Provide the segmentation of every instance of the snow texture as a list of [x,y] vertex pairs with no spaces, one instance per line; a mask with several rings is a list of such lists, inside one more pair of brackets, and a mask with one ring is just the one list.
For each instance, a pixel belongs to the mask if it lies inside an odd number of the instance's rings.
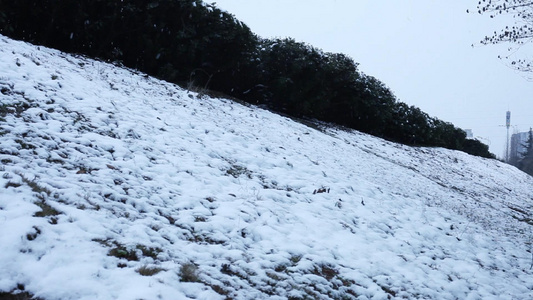
[[532,299],[533,179],[509,165],[445,149],[408,147],[356,132],[314,123],[297,122],[265,110],[224,99],[208,98],[128,69],[0,37],[0,292],[31,294],[42,299],[516,299]]

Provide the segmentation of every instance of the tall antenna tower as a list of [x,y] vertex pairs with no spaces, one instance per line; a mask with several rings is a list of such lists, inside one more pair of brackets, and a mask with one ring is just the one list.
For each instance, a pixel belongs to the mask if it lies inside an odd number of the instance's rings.
[[509,133],[511,116],[511,112],[509,111],[507,111],[506,114],[506,126],[507,130],[506,147],[506,157],[505,161],[508,162],[509,162],[509,147],[510,149],[509,142]]

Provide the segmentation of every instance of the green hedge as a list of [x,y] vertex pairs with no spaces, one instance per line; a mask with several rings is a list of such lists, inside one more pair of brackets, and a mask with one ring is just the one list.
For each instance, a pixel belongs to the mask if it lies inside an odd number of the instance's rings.
[[313,118],[342,125],[394,141],[410,145],[446,147],[485,157],[494,157],[485,145],[476,140],[467,140],[464,132],[451,124],[430,117],[419,109],[399,102],[387,86],[375,78],[359,71],[357,63],[344,54],[329,53],[292,39],[260,39],[249,28],[230,14],[199,0],[0,0],[0,33],[9,37],[47,46],[67,52],[83,54],[95,58],[116,62],[171,82],[203,89],[208,88],[256,104],[263,104],[274,110],[298,117]]

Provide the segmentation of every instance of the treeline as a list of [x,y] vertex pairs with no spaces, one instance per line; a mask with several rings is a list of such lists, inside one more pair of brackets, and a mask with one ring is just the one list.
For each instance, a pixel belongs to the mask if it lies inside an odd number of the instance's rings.
[[480,141],[467,139],[465,132],[449,123],[431,117],[417,108],[398,101],[390,89],[377,79],[360,72],[352,59],[342,54],[325,52],[306,44],[289,39],[260,39],[248,27],[230,14],[200,0],[0,0],[0,34],[73,53],[116,62],[171,82],[218,91],[254,104],[263,104],[273,110],[297,117],[313,118],[342,125],[394,141],[410,145],[446,147],[485,157],[494,157]]

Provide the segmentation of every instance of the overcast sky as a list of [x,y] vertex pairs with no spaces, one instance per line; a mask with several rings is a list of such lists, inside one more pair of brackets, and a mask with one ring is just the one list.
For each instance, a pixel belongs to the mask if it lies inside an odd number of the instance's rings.
[[[533,126],[533,81],[527,79],[525,75],[510,68],[506,62],[498,59],[498,55],[508,55],[507,45],[483,46],[477,44],[483,37],[506,25],[511,25],[512,19],[505,17],[495,19],[466,12],[476,10],[477,1],[451,0],[410,0],[398,1],[376,0],[217,0],[216,5],[234,15],[249,26],[253,32],[264,38],[277,37],[290,37],[330,52],[340,52],[348,55],[358,62],[360,71],[377,78],[389,86],[400,101],[417,106],[430,115],[452,123],[460,128],[473,130],[474,136],[490,146],[490,150],[499,157],[504,157],[506,136],[505,115],[507,110],[511,111],[511,131],[526,131]],[[518,54],[528,55],[522,49]]]

